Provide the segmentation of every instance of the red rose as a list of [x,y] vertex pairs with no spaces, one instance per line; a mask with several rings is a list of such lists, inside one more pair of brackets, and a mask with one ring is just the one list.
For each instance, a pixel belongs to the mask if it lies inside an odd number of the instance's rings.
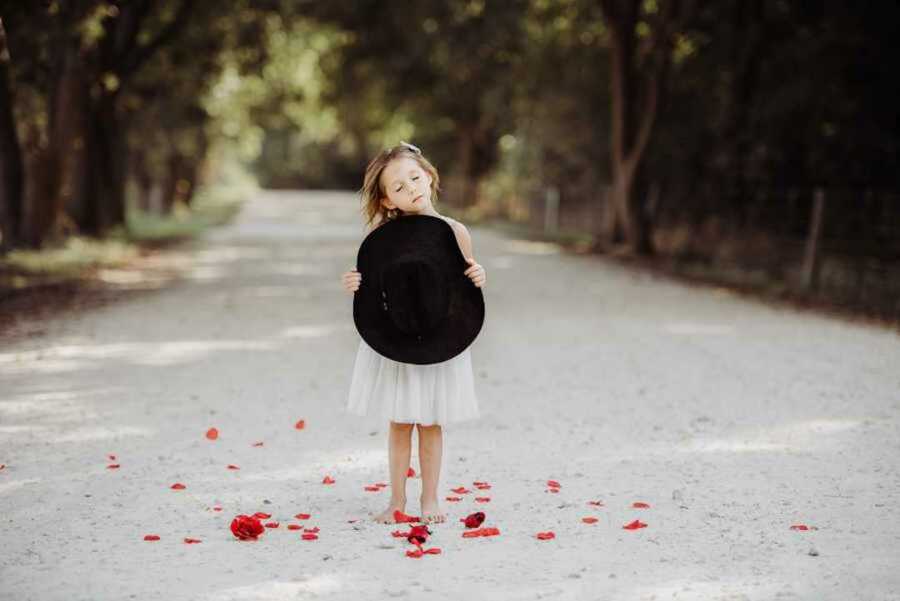
[[464,521],[466,528],[478,528],[484,522],[485,518],[484,512],[477,512],[467,516]]
[[238,538],[242,540],[254,540],[266,530],[258,518],[246,515],[238,515],[233,520],[230,527],[233,534]]
[[407,536],[407,540],[412,543],[424,544],[431,533],[425,525],[419,525],[415,526],[412,526]]

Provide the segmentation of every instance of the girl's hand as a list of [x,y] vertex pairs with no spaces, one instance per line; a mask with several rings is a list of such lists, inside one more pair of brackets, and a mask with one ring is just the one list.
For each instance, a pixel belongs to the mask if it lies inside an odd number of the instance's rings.
[[482,287],[486,281],[486,274],[484,268],[473,259],[467,258],[466,261],[471,265],[465,270],[464,274],[470,278],[476,287]]
[[352,293],[359,289],[361,281],[361,275],[359,271],[351,270],[352,271],[345,272],[342,277],[342,281],[345,288],[348,293]]

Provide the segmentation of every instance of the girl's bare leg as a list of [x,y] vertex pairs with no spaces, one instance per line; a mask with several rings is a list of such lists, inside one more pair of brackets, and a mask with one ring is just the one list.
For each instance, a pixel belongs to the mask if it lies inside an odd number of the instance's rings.
[[419,459],[422,479],[421,510],[423,522],[428,523],[434,522],[438,523],[446,521],[446,515],[440,510],[437,494],[442,457],[442,429],[440,425],[424,426],[418,423],[419,451]]
[[388,508],[373,518],[378,523],[395,523],[393,513],[397,509],[405,513],[406,499],[406,483],[408,470],[410,465],[413,423],[399,423],[391,421],[389,435],[389,460],[391,497]]

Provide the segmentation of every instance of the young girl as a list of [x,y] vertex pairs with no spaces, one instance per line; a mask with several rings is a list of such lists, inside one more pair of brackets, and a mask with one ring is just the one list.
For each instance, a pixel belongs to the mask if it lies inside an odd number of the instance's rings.
[[[388,507],[373,519],[381,523],[393,523],[395,509],[406,513],[406,481],[410,460],[413,425],[417,425],[422,489],[420,500],[422,522],[444,522],[446,518],[438,503],[438,486],[442,454],[442,424],[478,418],[479,413],[469,349],[442,363],[421,365],[396,362],[379,354],[361,340],[358,349],[351,382],[347,411],[356,415],[389,420],[389,454],[391,497]],[[397,146],[381,152],[367,165],[361,194],[367,219],[367,234],[387,221],[409,215],[429,215],[443,219],[452,227],[462,253],[469,265],[465,272],[476,287],[482,287],[487,279],[483,267],[474,260],[470,235],[463,224],[439,214],[433,204],[439,189],[439,177],[436,169],[415,146],[402,142]],[[360,286],[361,274],[354,269],[343,274],[342,280],[347,291],[353,294]]]

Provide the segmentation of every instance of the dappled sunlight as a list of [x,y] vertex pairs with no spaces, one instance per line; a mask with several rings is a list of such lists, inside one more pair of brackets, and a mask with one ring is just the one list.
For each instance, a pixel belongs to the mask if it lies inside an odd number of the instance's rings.
[[761,430],[755,435],[738,435],[728,438],[708,438],[698,437],[675,447],[678,452],[754,452],[809,451],[839,444],[843,441],[828,437],[856,429],[864,424],[864,418],[820,418]]
[[515,254],[538,255],[549,255],[560,254],[561,250],[557,244],[539,241],[517,240],[506,240],[503,245],[503,251],[510,252]]
[[679,335],[731,335],[735,333],[734,326],[722,324],[691,322],[670,322],[663,324],[662,329],[667,333]]
[[156,342],[135,342],[83,345],[58,345],[39,350],[9,353],[0,353],[0,374],[47,373],[70,371],[84,367],[95,367],[99,365],[98,360],[111,359],[125,360],[138,365],[161,366],[172,365],[208,356],[214,352],[225,351],[270,350],[276,348],[276,343],[270,342],[248,340],[197,340],[191,341]]
[[281,581],[274,581],[252,584],[213,592],[204,597],[207,601],[231,600],[238,601],[280,601],[284,599],[292,599],[314,595],[337,592],[343,588],[340,577],[336,575],[320,573],[306,578],[301,577],[289,582]]

